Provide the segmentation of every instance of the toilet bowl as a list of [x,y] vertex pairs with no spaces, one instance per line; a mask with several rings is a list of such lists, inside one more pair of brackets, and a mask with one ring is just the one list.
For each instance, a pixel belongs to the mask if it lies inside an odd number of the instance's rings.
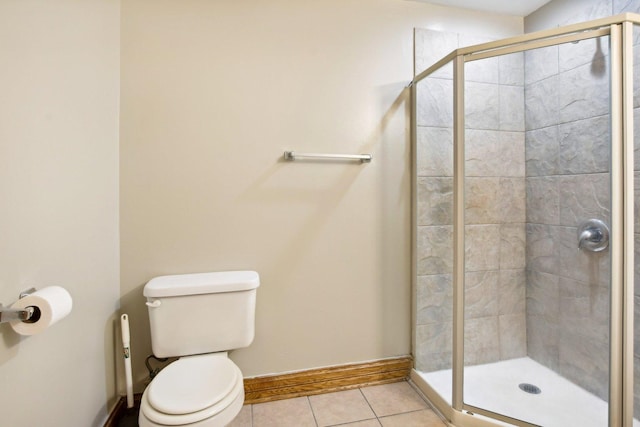
[[170,364],[157,375],[143,394],[140,408],[139,427],[181,426],[186,425],[190,427],[223,427],[232,421],[241,410],[244,400],[244,390],[241,370],[227,357],[227,352],[183,357]]

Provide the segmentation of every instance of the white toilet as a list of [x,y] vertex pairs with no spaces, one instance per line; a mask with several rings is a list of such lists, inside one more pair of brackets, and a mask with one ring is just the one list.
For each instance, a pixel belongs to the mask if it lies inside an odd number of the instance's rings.
[[227,351],[248,346],[253,341],[255,312],[256,290],[259,285],[259,275],[252,271],[234,271],[166,276],[154,278],[145,285],[143,294],[147,299],[153,352],[156,357],[169,357],[180,356],[180,358],[163,369],[152,381],[143,393],[139,416],[139,427],[171,426],[208,427],[221,427],[231,422],[241,410],[244,400],[243,376],[240,370],[227,356]]

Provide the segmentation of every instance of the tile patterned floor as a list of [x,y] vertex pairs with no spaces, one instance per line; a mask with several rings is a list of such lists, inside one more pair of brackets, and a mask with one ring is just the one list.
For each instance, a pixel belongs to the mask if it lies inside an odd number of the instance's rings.
[[244,406],[239,415],[228,427],[327,427],[331,426],[362,427],[446,427],[446,425],[407,381],[319,395]]

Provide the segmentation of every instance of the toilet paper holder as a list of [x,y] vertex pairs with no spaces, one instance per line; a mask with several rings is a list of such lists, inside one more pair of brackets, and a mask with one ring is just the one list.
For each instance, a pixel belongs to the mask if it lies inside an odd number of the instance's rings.
[[[30,306],[23,309],[16,309],[9,307],[4,306],[0,302],[0,323],[4,323],[12,321],[19,320],[25,322],[33,322],[37,321],[37,317],[36,312],[40,310],[36,307]],[[37,288],[30,288],[20,293],[19,300],[35,292]]]

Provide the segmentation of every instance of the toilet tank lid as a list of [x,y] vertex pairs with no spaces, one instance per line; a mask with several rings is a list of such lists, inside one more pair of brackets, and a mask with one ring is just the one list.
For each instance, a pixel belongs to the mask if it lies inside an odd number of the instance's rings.
[[187,274],[160,276],[152,279],[144,286],[143,295],[146,297],[162,297],[191,295],[243,291],[255,289],[259,286],[259,276],[257,272],[253,271],[227,271],[225,272],[218,272]]

